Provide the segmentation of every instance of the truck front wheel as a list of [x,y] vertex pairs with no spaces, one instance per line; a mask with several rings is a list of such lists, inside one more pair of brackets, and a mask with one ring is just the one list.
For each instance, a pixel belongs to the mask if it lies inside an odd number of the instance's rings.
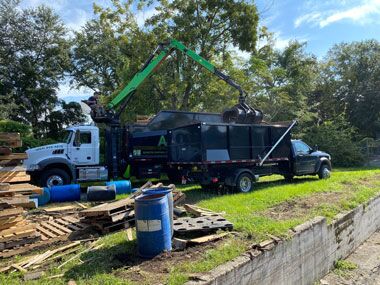
[[65,171],[61,169],[57,168],[54,168],[43,171],[41,177],[41,185],[44,187],[50,187],[59,185],[63,185],[70,184],[70,178],[69,174]]
[[320,170],[319,168],[318,175],[319,179],[326,179],[330,178],[331,174],[331,172],[328,166],[329,165],[324,164],[322,166],[321,164]]
[[253,188],[254,180],[252,175],[248,173],[243,173],[241,174],[240,174],[236,182],[236,190],[239,192],[246,193],[250,192]]

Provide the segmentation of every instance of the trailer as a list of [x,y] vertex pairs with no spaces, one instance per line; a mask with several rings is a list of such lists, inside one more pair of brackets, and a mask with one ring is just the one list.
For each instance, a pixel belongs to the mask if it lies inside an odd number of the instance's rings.
[[[241,192],[250,192],[253,188],[254,182],[258,181],[260,176],[278,174],[290,179],[297,175],[311,175],[320,174],[320,178],[327,178],[331,169],[330,156],[320,151],[314,150],[301,141],[291,141],[291,130],[297,122],[286,125],[282,124],[255,124],[251,125],[202,122],[176,128],[169,131],[169,138],[168,163],[170,169],[177,172],[188,181],[196,181],[206,188],[214,188],[223,185]],[[301,165],[300,161],[309,161]],[[304,151],[300,148],[305,147]]]

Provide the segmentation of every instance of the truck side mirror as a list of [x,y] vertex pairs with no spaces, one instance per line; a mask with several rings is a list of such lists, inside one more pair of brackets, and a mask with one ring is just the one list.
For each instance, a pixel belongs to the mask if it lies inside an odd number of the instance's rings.
[[76,130],[74,138],[73,146],[78,147],[80,147],[81,143],[80,142],[80,130]]

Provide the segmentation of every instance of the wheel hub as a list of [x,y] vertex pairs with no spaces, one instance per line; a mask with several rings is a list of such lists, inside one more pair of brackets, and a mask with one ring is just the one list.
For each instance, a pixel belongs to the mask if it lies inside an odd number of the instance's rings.
[[240,181],[240,185],[239,185],[242,192],[247,192],[251,189],[252,183],[251,179],[250,179],[247,177],[242,177]]
[[328,168],[324,168],[322,174],[323,174],[323,178],[329,178],[331,175],[330,170]]
[[48,187],[50,187],[59,185],[63,185],[63,178],[57,175],[53,175],[51,176],[47,179],[47,183],[46,183]]

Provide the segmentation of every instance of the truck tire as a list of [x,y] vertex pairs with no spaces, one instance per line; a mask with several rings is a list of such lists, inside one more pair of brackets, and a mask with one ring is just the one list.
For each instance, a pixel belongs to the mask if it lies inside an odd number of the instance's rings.
[[172,183],[177,184],[177,183],[181,183],[182,181],[182,177],[180,172],[176,170],[168,170],[167,173],[168,178],[171,184]]
[[292,182],[294,178],[294,175],[288,174],[289,175],[284,175],[284,179],[288,182]]
[[43,171],[40,180],[40,184],[44,187],[49,187],[59,185],[63,185],[70,184],[70,177],[68,173],[64,170],[57,168],[54,168]]
[[252,175],[249,173],[245,172],[241,174],[240,174],[236,181],[236,188],[235,188],[237,192],[246,193],[250,192],[253,189],[254,179]]
[[319,172],[318,170],[318,175],[319,179],[326,179],[330,178],[331,174],[330,168],[329,168],[327,164],[322,164],[320,167]]

